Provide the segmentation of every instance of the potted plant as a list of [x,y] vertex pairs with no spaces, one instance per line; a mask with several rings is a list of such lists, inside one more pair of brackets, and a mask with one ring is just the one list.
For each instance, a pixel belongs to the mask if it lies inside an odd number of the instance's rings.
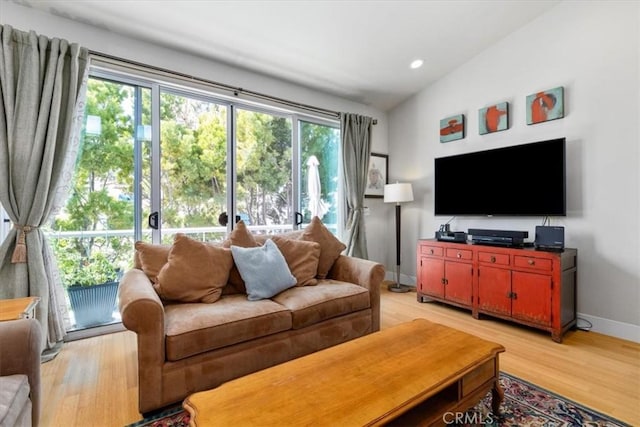
[[121,270],[103,254],[99,252],[87,257],[82,257],[76,252],[67,252],[58,257],[62,279],[67,291],[75,319],[76,327],[86,327],[109,323],[113,320],[112,314],[115,309],[118,286],[121,275]]

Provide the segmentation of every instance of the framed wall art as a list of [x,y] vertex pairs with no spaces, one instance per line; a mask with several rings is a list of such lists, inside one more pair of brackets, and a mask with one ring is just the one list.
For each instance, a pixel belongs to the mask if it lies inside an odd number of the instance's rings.
[[564,110],[563,87],[557,87],[552,89],[532,94],[526,97],[526,105],[527,123],[528,125],[540,123],[552,120],[559,119],[564,117]]
[[369,163],[365,193],[365,198],[384,198],[384,187],[388,182],[388,155],[382,154],[371,153]]
[[479,134],[481,135],[501,131],[508,129],[509,123],[509,106],[508,102],[505,102],[483,108],[478,110],[478,118]]
[[465,133],[464,114],[453,116],[440,120],[440,142],[443,143],[461,139],[465,137]]

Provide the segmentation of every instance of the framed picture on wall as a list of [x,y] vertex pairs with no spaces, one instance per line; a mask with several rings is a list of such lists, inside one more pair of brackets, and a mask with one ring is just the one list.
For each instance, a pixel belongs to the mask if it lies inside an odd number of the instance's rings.
[[562,86],[547,90],[535,93],[526,97],[526,113],[527,125],[535,124],[553,120],[564,118],[564,91]]
[[371,153],[369,163],[365,193],[365,198],[384,198],[384,187],[388,182],[388,155],[382,154]]
[[465,122],[463,113],[459,115],[448,117],[444,119],[440,120],[440,142],[444,143],[461,139],[465,138]]
[[501,131],[508,129],[509,117],[509,102],[504,102],[492,106],[479,109],[478,119],[479,131],[480,135]]

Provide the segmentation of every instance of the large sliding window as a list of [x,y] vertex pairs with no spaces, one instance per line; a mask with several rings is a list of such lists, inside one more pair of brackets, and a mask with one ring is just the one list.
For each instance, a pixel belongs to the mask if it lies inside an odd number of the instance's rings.
[[[88,86],[85,124],[73,189],[66,204],[53,221],[49,235],[52,241],[65,288],[79,283],[88,287],[105,282],[117,282],[121,273],[132,266],[134,241],[170,244],[177,232],[204,241],[221,241],[241,218],[253,232],[270,234],[294,229],[308,223],[313,215],[317,215],[336,233],[339,204],[339,147],[340,135],[338,122],[253,104],[245,104],[205,90],[101,69],[92,71]],[[114,299],[106,303],[107,316],[85,320],[70,297],[73,330],[119,322]]]

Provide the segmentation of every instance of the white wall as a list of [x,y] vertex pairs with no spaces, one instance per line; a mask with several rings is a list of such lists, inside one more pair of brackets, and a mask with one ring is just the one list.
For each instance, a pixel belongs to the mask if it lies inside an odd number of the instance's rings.
[[[0,0],[0,23],[10,25],[17,29],[25,31],[32,30],[49,37],[59,37],[86,47],[90,50],[163,68],[285,99],[326,109],[367,115],[377,119],[377,125],[373,126],[372,137],[372,152],[388,153],[388,122],[386,112],[341,98],[240,69],[175,50],[168,49],[111,33],[105,30],[75,22],[6,1]],[[369,239],[370,260],[384,261],[387,249],[383,242],[374,237]],[[386,210],[372,209],[366,219],[366,227],[371,230],[379,229],[384,223]]]
[[[390,112],[389,119],[391,178],[413,182],[416,201],[403,207],[403,273],[416,277],[415,247],[417,238],[430,238],[441,224],[450,218],[433,216],[433,158],[559,137],[567,137],[567,217],[552,218],[552,224],[565,226],[566,246],[578,248],[578,316],[594,323],[594,330],[640,342],[640,165],[639,134],[640,66],[639,41],[640,3],[623,1],[565,1],[525,27],[517,31]],[[524,106],[526,95],[558,86],[565,87],[565,118],[527,127]],[[457,217],[451,224],[453,230],[466,231],[471,228],[526,230],[533,237],[534,226],[541,224],[541,218],[487,218]],[[504,101],[510,102],[510,129],[490,135],[478,135],[478,108]],[[439,144],[438,128],[440,119],[464,112],[467,122],[467,136],[462,141]],[[472,181],[459,185],[473,185]]]

